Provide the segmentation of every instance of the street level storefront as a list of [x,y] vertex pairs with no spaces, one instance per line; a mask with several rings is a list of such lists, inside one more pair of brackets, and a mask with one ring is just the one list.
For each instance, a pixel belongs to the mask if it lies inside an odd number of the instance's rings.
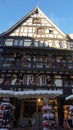
[[[53,108],[55,112],[55,118],[57,125],[58,123],[58,110],[57,101],[57,97],[62,94],[62,91],[58,91],[54,90],[56,91],[48,90],[50,91],[46,90],[40,90],[32,91],[34,90],[26,91],[28,90],[21,92],[20,91],[16,92],[11,90],[12,91],[8,91],[4,90],[6,91],[0,91],[1,98],[2,97],[6,98],[8,97],[10,98],[10,102],[14,105],[12,106],[15,106],[15,114],[14,114],[16,122],[16,126],[23,127],[28,126],[26,125],[30,126],[32,122],[32,118],[34,113],[39,113],[39,111],[42,115],[42,108],[45,103],[45,99],[50,99],[50,104],[53,105]],[[24,122],[26,123],[23,123]]]

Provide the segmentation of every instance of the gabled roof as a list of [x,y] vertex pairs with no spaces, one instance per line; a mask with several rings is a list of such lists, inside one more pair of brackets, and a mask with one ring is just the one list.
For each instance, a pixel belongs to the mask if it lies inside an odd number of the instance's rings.
[[64,34],[63,31],[60,30],[48,17],[37,7],[34,9],[24,17],[13,26],[8,30],[4,32],[1,34],[0,33],[0,37],[4,36],[9,34],[13,31],[20,25],[28,18],[29,18],[31,14],[32,14],[36,11],[38,11],[36,10],[40,11],[41,14],[43,14],[47,21],[54,27],[64,36],[66,36],[65,32]]

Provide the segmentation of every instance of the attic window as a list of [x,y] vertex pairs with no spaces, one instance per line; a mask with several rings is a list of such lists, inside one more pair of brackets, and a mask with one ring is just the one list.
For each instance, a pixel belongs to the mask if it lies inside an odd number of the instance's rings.
[[38,18],[34,18],[32,23],[35,24],[40,24],[41,22],[42,21]]
[[38,14],[38,9],[36,9],[35,13]]
[[45,33],[45,32],[44,28],[38,28],[37,30],[37,34],[44,35]]
[[53,32],[54,31],[50,29],[49,32],[49,34],[52,34]]

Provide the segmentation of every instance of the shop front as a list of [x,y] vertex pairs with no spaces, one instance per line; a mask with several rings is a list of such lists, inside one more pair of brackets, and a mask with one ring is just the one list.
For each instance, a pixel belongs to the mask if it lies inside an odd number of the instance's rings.
[[[27,91],[22,94],[19,92],[17,93],[16,98],[16,103],[14,104],[21,104],[17,106],[20,107],[18,108],[17,108],[19,111],[19,118],[18,116],[17,111],[16,109],[16,113],[15,113],[17,116],[16,116],[18,120],[17,121],[17,126],[22,127],[30,126],[31,128],[32,123],[32,119],[34,115],[37,116],[38,114],[37,120],[41,120],[38,118],[41,118],[39,114],[42,114],[42,107],[44,106],[46,98],[47,99],[49,99],[49,102],[48,103],[53,107],[53,111],[55,116],[56,124],[60,123],[59,122],[58,117],[59,119],[58,112],[58,106],[57,97],[61,94],[63,93],[60,91],[54,91],[48,90],[50,91],[43,90],[45,91],[41,90],[36,90],[38,91],[27,92]],[[30,94],[27,94],[28,93]],[[19,109],[20,108],[20,111]]]

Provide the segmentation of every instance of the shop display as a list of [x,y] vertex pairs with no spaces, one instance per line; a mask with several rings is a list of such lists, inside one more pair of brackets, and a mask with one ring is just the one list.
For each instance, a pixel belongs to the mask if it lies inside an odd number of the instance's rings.
[[71,111],[71,126],[73,129],[73,106],[70,106],[69,110]]
[[3,98],[0,104],[0,130],[8,130],[8,129],[13,127],[13,123],[14,113],[14,109],[13,111],[14,108],[12,104],[10,103],[9,98]]
[[73,106],[71,105],[65,105],[63,106],[64,112],[64,117],[63,126],[64,128],[68,128],[73,127]]
[[43,130],[48,130],[56,127],[55,116],[55,112],[51,104],[47,105],[49,104],[47,104],[42,107],[42,111],[43,123]]
[[63,106],[64,114],[64,118],[70,120],[71,118],[71,114],[70,105],[65,105]]

